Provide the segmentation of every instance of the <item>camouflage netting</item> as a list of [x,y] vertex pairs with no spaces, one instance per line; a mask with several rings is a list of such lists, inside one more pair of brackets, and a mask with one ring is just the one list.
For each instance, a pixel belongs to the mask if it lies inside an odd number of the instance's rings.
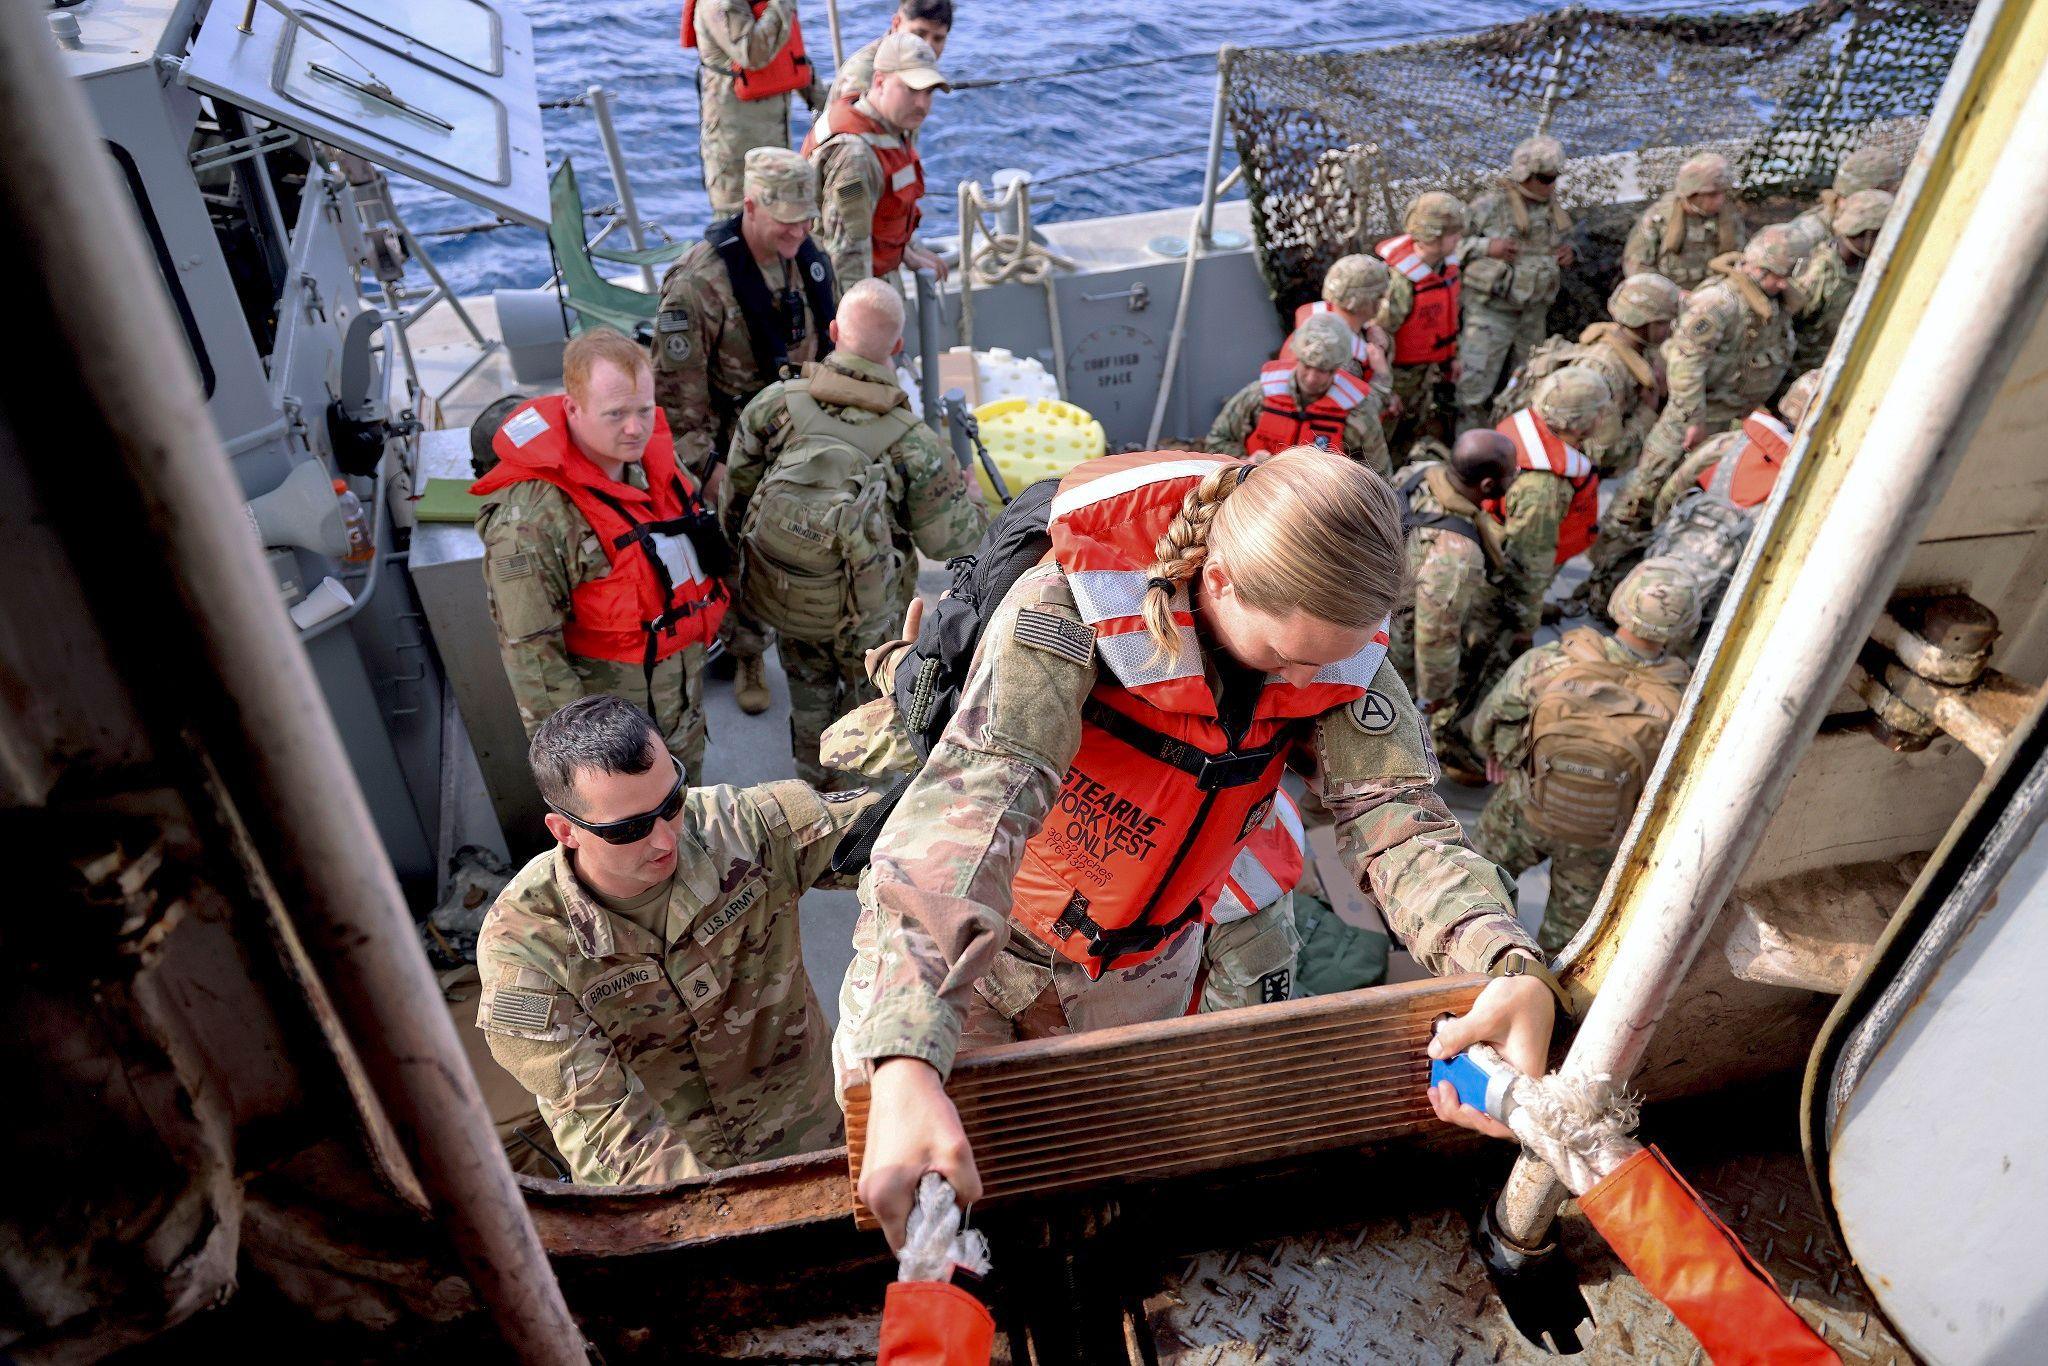
[[1735,165],[1749,212],[1758,219],[1787,216],[1793,200],[1826,185],[1841,157],[1870,141],[1910,151],[1926,121],[1974,8],[1974,0],[1818,0],[1799,9],[1772,13],[1651,15],[1568,9],[1461,38],[1348,54],[1249,49],[1233,52],[1226,73],[1227,109],[1245,172],[1262,266],[1284,318],[1302,301],[1318,296],[1322,274],[1337,257],[1398,231],[1404,205],[1425,189],[1443,189],[1468,199],[1506,167],[1513,145],[1540,127],[1559,139],[1572,159],[1559,183],[1560,200],[1579,218],[1580,263],[1551,317],[1559,332],[1599,317],[1635,207],[1668,189],[1682,160],[1700,149],[1721,150]]

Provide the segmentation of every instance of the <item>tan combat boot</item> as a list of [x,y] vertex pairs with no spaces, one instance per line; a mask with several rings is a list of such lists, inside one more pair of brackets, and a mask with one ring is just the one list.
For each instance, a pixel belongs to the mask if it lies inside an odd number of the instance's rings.
[[772,700],[765,676],[763,659],[759,656],[738,658],[735,691],[735,700],[743,712],[750,715],[759,715],[768,710]]

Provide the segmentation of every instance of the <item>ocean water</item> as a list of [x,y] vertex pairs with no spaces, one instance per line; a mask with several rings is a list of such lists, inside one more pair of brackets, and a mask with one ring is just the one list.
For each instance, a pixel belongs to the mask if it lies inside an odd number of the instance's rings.
[[[1186,7],[1146,1],[1116,6],[1089,0],[962,0],[942,66],[955,79],[985,79],[1184,54],[1202,57],[1141,68],[940,94],[921,139],[927,174],[926,227],[935,234],[952,231],[958,182],[1014,166],[1054,180],[1050,205],[1034,196],[1034,215],[1045,221],[1191,205],[1198,200],[1216,77],[1212,53],[1220,44],[1357,46],[1425,32],[1504,22],[1554,7],[1536,0],[1412,0],[1400,6],[1373,6],[1338,0],[1208,0]],[[594,83],[607,86],[640,213],[679,241],[699,236],[709,216],[698,151],[695,55],[679,48],[679,0],[530,0],[542,100],[569,96]],[[429,252],[461,294],[540,284],[551,270],[544,238],[536,229],[510,229],[425,240]],[[614,194],[594,121],[587,108],[543,112],[549,161],[572,155],[588,206],[606,204]],[[400,182],[398,196],[415,232],[473,224],[488,215],[429,186]],[[840,0],[840,15],[848,52],[884,31],[896,0]],[[831,50],[824,0],[799,0],[807,49],[828,70]],[[793,101],[792,144],[800,140],[811,118],[800,101]],[[1180,148],[1184,154],[1108,171],[1094,169]]]

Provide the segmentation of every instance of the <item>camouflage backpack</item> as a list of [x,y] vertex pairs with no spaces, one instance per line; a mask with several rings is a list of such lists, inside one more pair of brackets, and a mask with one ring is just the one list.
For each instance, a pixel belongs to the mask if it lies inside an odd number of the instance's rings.
[[903,563],[892,533],[886,454],[918,421],[905,406],[895,406],[872,423],[856,424],[828,413],[812,395],[810,378],[787,381],[784,393],[790,424],[786,440],[748,506],[741,532],[744,607],[758,620],[798,641],[827,642],[894,608],[891,588]]
[[1528,405],[1529,397],[1541,380],[1575,362],[1581,349],[1580,344],[1562,335],[1552,335],[1539,344],[1512,375],[1494,402],[1493,417],[1496,422],[1504,421],[1516,410]]
[[1528,823],[1540,836],[1584,848],[1612,847],[1622,838],[1667,734],[1678,713],[1684,685],[1682,664],[1633,666],[1610,661],[1597,634],[1584,628],[1568,632],[1560,642],[1570,661],[1545,681],[1531,714]]
[[1653,533],[1644,558],[1664,556],[1681,560],[1698,584],[1701,621],[1711,620],[1740,560],[1754,527],[1756,508],[1743,508],[1734,502],[1730,492],[1743,447],[1737,441],[1717,463],[1713,479],[1706,489],[1694,488],[1683,495]]

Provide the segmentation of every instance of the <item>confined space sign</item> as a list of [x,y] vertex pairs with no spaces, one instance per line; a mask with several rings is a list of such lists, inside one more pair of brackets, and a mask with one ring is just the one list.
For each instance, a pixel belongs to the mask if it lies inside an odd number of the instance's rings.
[[1106,425],[1117,415],[1142,413],[1148,416],[1163,372],[1164,354],[1162,346],[1151,335],[1127,324],[1115,324],[1091,330],[1069,351],[1067,362],[1068,400],[1082,407]]

